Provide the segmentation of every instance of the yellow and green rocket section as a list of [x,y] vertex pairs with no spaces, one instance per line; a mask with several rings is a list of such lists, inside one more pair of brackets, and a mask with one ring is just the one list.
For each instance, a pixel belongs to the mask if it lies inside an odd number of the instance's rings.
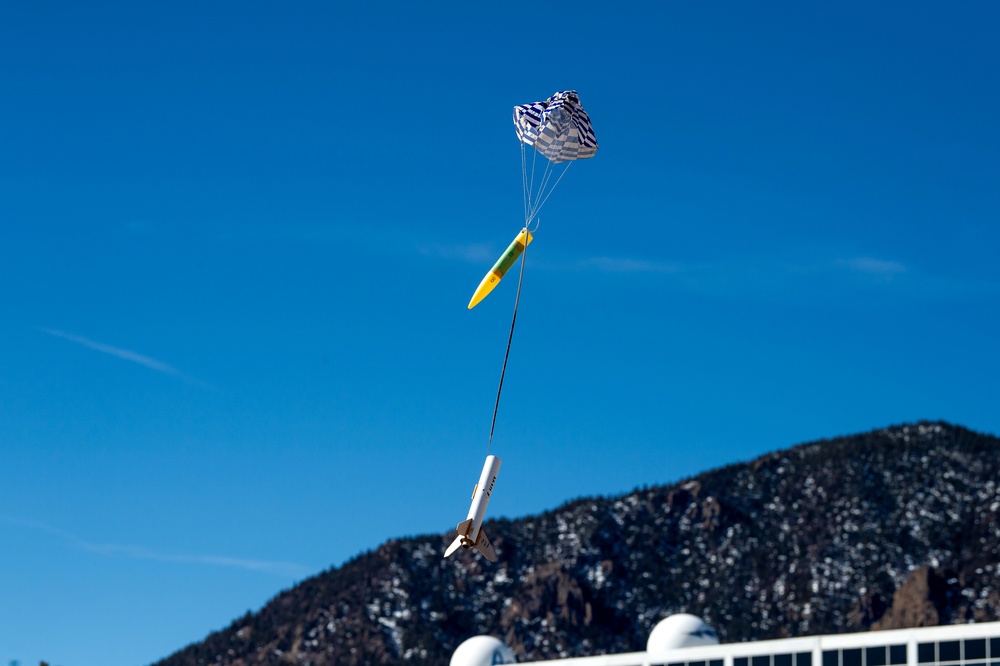
[[491,292],[521,255],[526,247],[532,240],[532,235],[525,227],[518,234],[480,283],[468,305],[468,309],[472,309]]

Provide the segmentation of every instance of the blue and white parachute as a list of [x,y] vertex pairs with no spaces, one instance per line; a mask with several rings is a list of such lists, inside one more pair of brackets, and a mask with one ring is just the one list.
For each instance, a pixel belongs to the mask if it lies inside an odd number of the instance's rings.
[[[543,101],[515,106],[513,112],[513,120],[521,148],[524,201],[525,227],[529,226],[562,178],[572,161],[593,157],[599,147],[589,116],[583,108],[576,90],[558,92]],[[545,166],[536,170],[535,158],[538,154],[545,158]],[[526,147],[534,147],[534,152],[529,166]],[[559,170],[553,166],[563,163]]]
[[589,116],[583,108],[576,90],[556,93],[544,101],[515,106],[513,116],[517,136],[522,143],[533,147],[553,163],[589,158],[595,155],[598,145]]

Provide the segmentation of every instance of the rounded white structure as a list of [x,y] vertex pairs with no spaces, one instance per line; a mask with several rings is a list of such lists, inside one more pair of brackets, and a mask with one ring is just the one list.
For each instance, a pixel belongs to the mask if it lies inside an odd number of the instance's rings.
[[491,666],[499,664],[512,664],[517,662],[510,649],[500,640],[491,636],[480,635],[468,639],[458,646],[449,662],[450,666]]
[[662,620],[654,627],[647,641],[647,652],[655,654],[681,648],[719,644],[719,640],[715,631],[700,618],[689,614],[674,614]]

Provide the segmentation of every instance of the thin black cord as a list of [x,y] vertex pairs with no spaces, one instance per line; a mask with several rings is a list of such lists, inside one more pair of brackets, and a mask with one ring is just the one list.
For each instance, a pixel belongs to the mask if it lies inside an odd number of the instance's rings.
[[522,254],[520,271],[517,291],[510,330],[495,404],[487,450],[487,454],[489,454],[492,442],[505,373],[511,345],[516,319],[523,278],[526,253],[529,240],[526,232],[525,241],[525,247]]

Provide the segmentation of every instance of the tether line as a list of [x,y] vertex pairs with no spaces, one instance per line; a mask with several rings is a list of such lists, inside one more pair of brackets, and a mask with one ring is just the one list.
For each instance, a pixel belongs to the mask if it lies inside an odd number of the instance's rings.
[[528,243],[528,238],[526,235],[525,242],[525,247],[522,254],[518,284],[509,335],[500,378],[490,431],[487,450],[487,454],[489,454],[492,442],[503,384],[507,364],[515,325],[519,301],[523,279],[524,267]]

